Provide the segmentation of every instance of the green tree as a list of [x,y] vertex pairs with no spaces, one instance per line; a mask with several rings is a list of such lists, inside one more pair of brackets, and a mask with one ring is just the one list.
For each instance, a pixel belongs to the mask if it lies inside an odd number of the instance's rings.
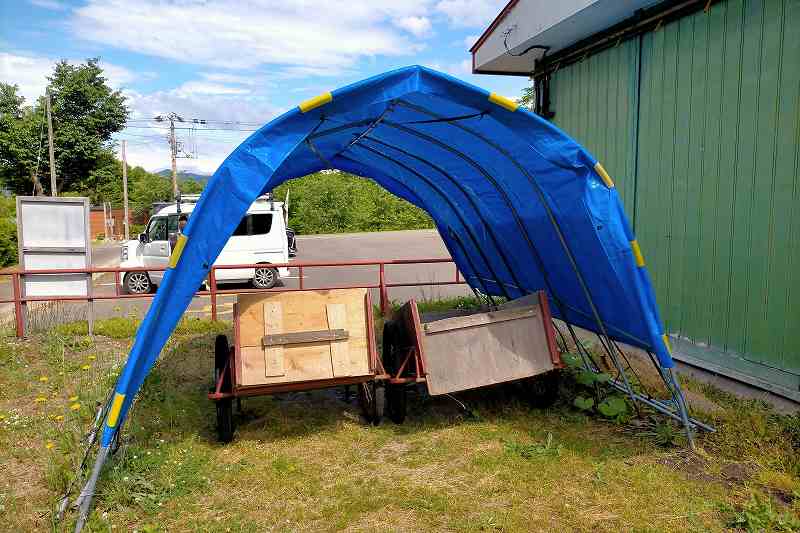
[[290,191],[289,225],[301,234],[336,233],[430,228],[434,225],[427,213],[390,193],[373,181],[341,172],[335,171],[318,173],[292,180],[276,188],[274,192],[277,200],[283,200],[288,187]]
[[0,195],[0,267],[10,265],[16,263],[18,258],[17,249],[16,208],[15,199],[6,197]]
[[[128,113],[121,93],[110,88],[96,59],[89,59],[84,65],[71,65],[65,61],[58,62],[48,80],[51,97],[58,192],[79,192],[98,185],[98,179],[111,178],[107,172],[92,173],[107,163],[111,153],[111,135],[123,129]],[[33,186],[40,192],[48,187],[49,179],[40,185],[35,174],[38,165],[40,175],[49,175],[49,162],[42,135],[44,105],[41,99],[32,106],[25,106],[22,98],[18,96],[16,86],[0,83],[0,184],[17,194],[30,193]]]
[[534,110],[535,98],[535,90],[533,84],[522,89],[521,97],[517,101],[517,103],[524,106],[532,111]]
[[44,118],[41,111],[24,105],[24,98],[18,95],[18,86],[0,82],[0,185],[11,191],[23,194],[42,193],[42,188],[37,175],[37,169],[42,172],[41,160],[48,156],[43,146]]

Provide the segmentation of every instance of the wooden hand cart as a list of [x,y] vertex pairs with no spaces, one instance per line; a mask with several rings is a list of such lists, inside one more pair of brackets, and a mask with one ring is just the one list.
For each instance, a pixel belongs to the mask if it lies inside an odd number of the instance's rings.
[[406,398],[409,384],[424,382],[430,395],[440,395],[503,383],[517,381],[525,381],[527,395],[533,403],[544,407],[555,400],[558,386],[557,374],[552,371],[563,367],[555,336],[555,331],[545,292],[540,292],[522,299],[510,302],[496,311],[484,312],[458,311],[420,316],[416,302],[412,299],[401,308],[393,320],[385,323],[383,333],[383,366],[387,374],[385,395],[387,416],[398,424],[406,417]]
[[371,298],[368,289],[337,289],[275,293],[259,293],[240,295],[234,307],[234,343],[230,345],[226,336],[221,335],[216,338],[213,390],[207,396],[216,403],[218,438],[225,443],[232,440],[234,431],[233,398],[318,389],[347,385],[357,385],[360,405],[368,421],[377,424],[383,415],[384,389],[377,382],[387,377],[382,369],[376,349]]
[[555,398],[557,383],[551,371],[562,367],[546,296],[542,292],[508,304],[499,310],[487,312],[450,312],[447,317],[435,316],[420,317],[416,302],[410,299],[384,327],[382,359],[377,355],[371,298],[367,289],[337,289],[240,295],[234,307],[234,344],[230,345],[226,336],[220,334],[216,339],[213,389],[207,396],[216,403],[219,440],[226,442],[232,440],[234,432],[233,399],[237,398],[294,391],[302,391],[356,384],[362,412],[369,423],[378,424],[385,412],[395,423],[402,423],[406,416],[407,392],[411,384],[425,383],[430,395],[439,395],[508,382],[526,380],[531,398],[544,405]]

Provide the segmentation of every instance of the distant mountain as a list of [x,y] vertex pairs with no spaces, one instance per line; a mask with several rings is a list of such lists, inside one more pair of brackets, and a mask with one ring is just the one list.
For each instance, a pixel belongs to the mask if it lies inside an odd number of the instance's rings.
[[[206,182],[211,175],[194,172],[179,171],[177,175],[179,181],[190,180],[200,182]],[[164,169],[155,173],[164,177],[171,177],[171,169]]]

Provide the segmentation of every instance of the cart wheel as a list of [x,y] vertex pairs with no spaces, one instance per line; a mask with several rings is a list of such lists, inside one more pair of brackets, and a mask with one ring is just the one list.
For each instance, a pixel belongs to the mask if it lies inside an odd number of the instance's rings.
[[368,423],[376,426],[380,424],[382,418],[384,413],[385,399],[385,392],[384,387],[376,385],[375,381],[368,381],[358,385],[358,398],[362,413]]
[[[215,362],[212,386],[215,388],[220,375],[221,375],[230,356],[230,348],[227,337],[224,335],[217,335],[215,342]],[[232,386],[230,372],[225,377],[222,384],[221,392],[231,392]]]
[[544,408],[552,406],[558,398],[560,375],[559,370],[553,370],[527,379],[522,382],[524,394],[526,399],[533,407]]
[[[223,443],[232,442],[235,429],[235,423],[233,413],[233,398],[228,397],[220,400],[215,401],[217,420],[217,424],[218,440]],[[226,335],[218,335],[215,340],[215,360],[212,386],[214,391],[216,388],[216,384],[223,372],[230,357],[230,348]],[[221,392],[232,392],[232,384],[230,371],[224,376],[221,388]]]
[[386,397],[386,413],[390,420],[397,424],[402,424],[406,418],[407,406],[407,386],[404,384],[395,384],[387,383],[385,395]]
[[217,422],[218,440],[223,443],[228,443],[232,441],[234,435],[235,427],[233,415],[233,399],[229,397],[216,401]]

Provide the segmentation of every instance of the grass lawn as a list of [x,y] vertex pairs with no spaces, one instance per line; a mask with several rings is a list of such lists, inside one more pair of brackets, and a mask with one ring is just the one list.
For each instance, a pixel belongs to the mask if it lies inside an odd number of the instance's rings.
[[[191,319],[182,323],[146,382],[124,430],[123,445],[106,468],[87,530],[92,531],[562,531],[716,531],[732,528],[786,532],[800,526],[800,417],[778,416],[761,403],[741,400],[699,383],[686,383],[696,415],[718,427],[718,434],[700,435],[697,455],[682,448],[679,429],[654,418],[609,421],[573,408],[574,387],[568,378],[562,387],[564,399],[549,409],[532,409],[507,386],[457,396],[473,411],[466,414],[453,399],[411,395],[407,423],[366,426],[353,400],[346,403],[340,390],[245,399],[235,441],[227,446],[216,443],[214,406],[205,396],[210,384],[214,335],[230,325]],[[105,399],[126,356],[137,323],[131,317],[99,321],[95,338],[85,336],[85,324],[71,324],[18,341],[7,331],[0,339],[0,531],[70,530],[74,515],[68,514],[68,525],[54,523],[54,509],[82,457],[80,439],[93,416],[95,402]]]

